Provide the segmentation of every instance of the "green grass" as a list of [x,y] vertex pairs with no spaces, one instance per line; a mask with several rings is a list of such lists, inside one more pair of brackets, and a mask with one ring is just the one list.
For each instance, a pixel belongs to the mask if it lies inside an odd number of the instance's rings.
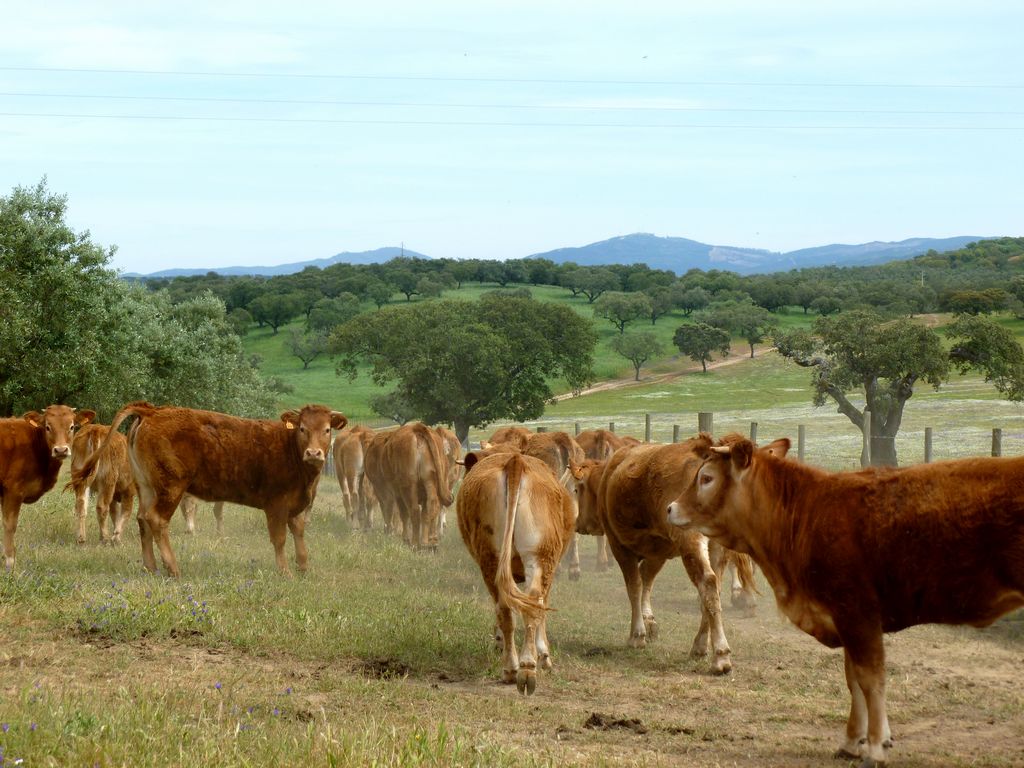
[[[726,607],[726,626],[737,667],[728,679],[708,676],[708,661],[687,655],[700,619],[695,593],[678,562],[666,565],[654,595],[661,636],[642,653],[626,647],[628,609],[620,573],[593,569],[593,544],[584,537],[582,581],[555,580],[549,624],[556,670],[542,674],[537,695],[528,701],[499,683],[500,659],[491,646],[494,611],[475,565],[452,527],[434,555],[415,553],[382,531],[355,534],[343,517],[336,483],[324,480],[308,530],[310,572],[292,580],[277,575],[261,511],[227,505],[224,538],[215,538],[209,510],[200,511],[197,535],[187,536],[178,516],[170,528],[183,579],[171,580],[142,572],[136,527],[128,526],[123,546],[100,547],[90,518],[89,544],[75,545],[70,495],[52,493],[21,511],[16,571],[0,575],[0,650],[5,682],[0,702],[0,745],[6,765],[182,766],[659,765],[818,765],[841,730],[845,696],[840,657],[785,624],[765,600],[758,617],[746,618]],[[1013,615],[982,634],[966,629],[924,628],[901,634],[891,653],[890,702],[895,723],[945,718],[953,727],[943,742],[901,741],[900,765],[925,766],[947,749],[949,765],[1011,765],[1020,742],[989,743],[990,723],[1013,724],[1024,701],[998,674],[1018,663],[1023,626]],[[643,720],[650,732],[591,731],[583,724],[593,712]],[[936,658],[964,676],[928,673]],[[976,735],[983,760],[959,741]],[[972,677],[971,663],[987,670]]]

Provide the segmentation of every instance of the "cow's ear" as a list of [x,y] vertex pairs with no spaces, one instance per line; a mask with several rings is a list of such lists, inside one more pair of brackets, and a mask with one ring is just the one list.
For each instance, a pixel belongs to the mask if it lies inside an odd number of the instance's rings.
[[336,411],[332,411],[330,416],[331,420],[331,427],[336,430],[340,430],[344,428],[348,422],[348,420],[346,416],[340,412]]
[[94,421],[96,417],[96,413],[92,410],[84,409],[86,410],[78,411],[75,415],[75,423],[80,426],[84,426]]
[[38,427],[42,421],[42,417],[40,413],[36,411],[30,411],[23,414],[22,418],[34,427]]
[[298,426],[299,420],[299,413],[294,410],[284,411],[279,417],[288,429],[294,429]]
[[478,463],[481,457],[474,452],[469,452],[464,456],[463,463],[467,474],[477,462]]
[[791,441],[787,438],[779,438],[761,449],[770,455],[780,458],[784,458],[790,449],[791,445]]
[[738,470],[744,470],[750,466],[754,449],[753,443],[745,439],[732,445],[730,453],[734,467]]

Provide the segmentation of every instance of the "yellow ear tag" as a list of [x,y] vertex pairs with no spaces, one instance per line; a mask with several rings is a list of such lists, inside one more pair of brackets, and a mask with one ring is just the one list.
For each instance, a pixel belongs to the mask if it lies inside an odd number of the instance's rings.
[[290,422],[285,422],[286,428],[290,430],[294,430],[296,428],[295,427],[294,423]]
[[34,427],[39,427],[39,425],[36,421],[29,419],[27,420],[30,425]]

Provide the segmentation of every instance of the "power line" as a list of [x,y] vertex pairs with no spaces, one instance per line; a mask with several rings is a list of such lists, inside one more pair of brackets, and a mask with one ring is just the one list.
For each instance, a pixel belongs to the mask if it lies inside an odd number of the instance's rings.
[[493,109],[577,111],[634,111],[657,112],[821,114],[924,115],[955,116],[1024,116],[1024,111],[970,110],[913,110],[784,108],[663,106],[575,105],[436,102],[372,101],[219,97],[95,94],[28,92],[0,92],[0,97],[51,98],[95,100],[153,101],[182,103],[271,104],[302,106],[349,106],[372,107]]
[[1024,130],[1024,126],[946,126],[926,125],[922,126],[900,125],[779,125],[763,124],[635,123],[471,121],[445,120],[391,120],[369,119],[293,118],[211,116],[57,113],[0,112],[0,117],[12,117],[146,121],[161,121],[299,124],[376,125],[419,126],[506,127],[663,129],[706,129],[827,131],[1017,131]]
[[466,77],[395,75],[368,75],[317,73],[290,73],[160,70],[0,66],[0,71],[55,73],[114,74],[141,76],[164,76],[287,79],[319,79],[342,80],[455,82],[588,85],[653,85],[716,87],[788,87],[811,88],[882,88],[905,89],[1024,89],[1024,84],[1004,83],[896,83],[874,82],[780,82],[692,80],[659,80],[534,78]]

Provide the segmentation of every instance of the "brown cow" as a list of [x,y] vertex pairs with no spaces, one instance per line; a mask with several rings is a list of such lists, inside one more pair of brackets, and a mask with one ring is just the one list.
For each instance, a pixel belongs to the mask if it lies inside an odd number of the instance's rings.
[[667,560],[680,556],[689,577],[698,590],[702,619],[690,652],[696,656],[706,655],[709,643],[714,652],[712,670],[720,675],[732,669],[731,653],[723,627],[718,575],[724,566],[725,550],[696,531],[684,531],[668,524],[664,511],[686,486],[700,462],[697,450],[711,445],[711,438],[703,436],[678,444],[634,447],[619,449],[607,463],[597,496],[598,510],[612,552],[622,571],[632,611],[630,645],[640,649],[656,636],[657,626],[651,604],[651,593],[655,578]]
[[357,519],[362,529],[368,531],[371,527],[371,512],[376,500],[371,483],[365,480],[365,453],[368,445],[376,433],[372,428],[356,425],[343,431],[336,437],[332,448],[336,475],[342,492],[344,506],[349,520]]
[[71,443],[76,430],[94,420],[96,414],[90,410],[78,411],[66,405],[50,405],[42,413],[31,411],[18,418],[0,419],[0,505],[2,509],[4,532],[4,551],[6,568],[13,569],[15,561],[15,536],[21,505],[34,503],[55,485],[62,462],[71,455]]
[[[609,430],[603,429],[582,430],[576,437],[576,441],[583,450],[586,458],[602,462],[610,459],[616,450],[628,445],[642,444],[633,438],[624,438]],[[607,543],[599,517],[595,514],[582,517],[583,508],[581,505],[581,516],[577,521],[577,533],[595,536],[597,540],[597,571],[606,571],[609,564]],[[597,483],[603,472],[597,474]]]
[[[486,586],[495,603],[497,620],[503,646],[503,682],[515,682],[521,693],[532,694],[536,686],[536,668],[548,669],[552,667],[546,629],[549,593],[557,566],[573,535],[575,508],[571,494],[552,475],[548,467],[536,458],[515,453],[496,453],[479,460],[471,451],[465,459],[466,473],[457,501],[457,519],[463,540],[479,567]],[[516,655],[513,608],[521,614],[525,632],[521,655]],[[525,592],[516,586],[516,576],[525,583]]]
[[[140,498],[138,515],[144,565],[149,571],[156,572],[153,544],[155,538],[166,571],[177,578],[179,571],[168,533],[169,520],[186,492],[206,501],[227,501],[264,510],[278,568],[284,575],[290,572],[283,551],[289,528],[293,536],[298,570],[306,571],[308,558],[304,539],[305,511],[312,501],[330,443],[332,429],[341,429],[347,422],[346,416],[321,405],[306,405],[300,410],[281,413],[280,421],[245,419],[214,412],[174,407],[157,407],[142,401],[124,406],[115,417],[109,434],[113,434],[122,421],[131,416],[139,417],[129,432],[129,456]],[[109,438],[73,477],[88,477],[109,442]]]
[[[440,437],[442,453],[448,466],[447,483],[453,495],[461,477],[463,469],[462,456],[462,445],[454,431],[442,426],[434,427],[435,433]],[[441,514],[440,529],[442,534],[447,527],[447,512],[450,507],[443,507]]]
[[891,736],[885,708],[884,634],[922,623],[988,625],[1004,614],[1024,605],[1024,458],[986,458],[949,461],[914,466],[833,473],[782,458],[790,446],[787,438],[773,444],[773,450],[759,449],[743,438],[725,445],[703,448],[700,470],[691,474],[677,501],[667,507],[669,522],[694,528],[752,556],[775,591],[779,607],[794,624],[830,648],[843,647],[851,705],[845,738],[836,756],[863,757],[862,767],[884,764]]
[[[187,534],[194,534],[196,530],[196,521],[199,500],[195,497],[189,494],[185,494],[182,499],[179,505],[185,520]],[[224,501],[216,501],[213,506],[213,512],[216,523],[216,531],[218,536],[223,536],[223,513]]]
[[[574,438],[564,432],[546,432],[531,434],[522,449],[523,453],[544,461],[551,469],[557,479],[568,489],[574,489],[573,469],[581,464],[585,459],[585,454]],[[578,537],[574,534],[566,554],[566,560],[568,564],[568,573],[570,580],[578,580],[581,575],[578,546]]]
[[[130,515],[136,494],[136,490],[129,463],[126,438],[118,432],[112,439],[107,451],[99,462],[91,483],[70,481],[65,488],[74,490],[77,527],[77,542],[83,545],[86,541],[86,518],[90,491],[95,491],[100,543],[119,543],[125,522]],[[92,423],[79,430],[73,439],[71,469],[72,473],[83,465],[89,456],[97,450],[109,430],[109,426]],[[108,531],[108,514],[113,527],[113,534]]]
[[430,428],[421,423],[412,423],[389,432],[376,434],[367,445],[365,463],[366,475],[372,483],[380,504],[386,527],[392,531],[401,521],[403,538],[410,546],[433,549],[437,547],[441,507],[452,505],[452,496],[447,484],[448,465],[440,449],[440,440]]
[[510,443],[521,450],[525,448],[527,440],[534,434],[531,430],[525,427],[515,426],[501,427],[493,433],[487,440],[481,443],[481,448],[489,448],[499,444],[503,444]]

